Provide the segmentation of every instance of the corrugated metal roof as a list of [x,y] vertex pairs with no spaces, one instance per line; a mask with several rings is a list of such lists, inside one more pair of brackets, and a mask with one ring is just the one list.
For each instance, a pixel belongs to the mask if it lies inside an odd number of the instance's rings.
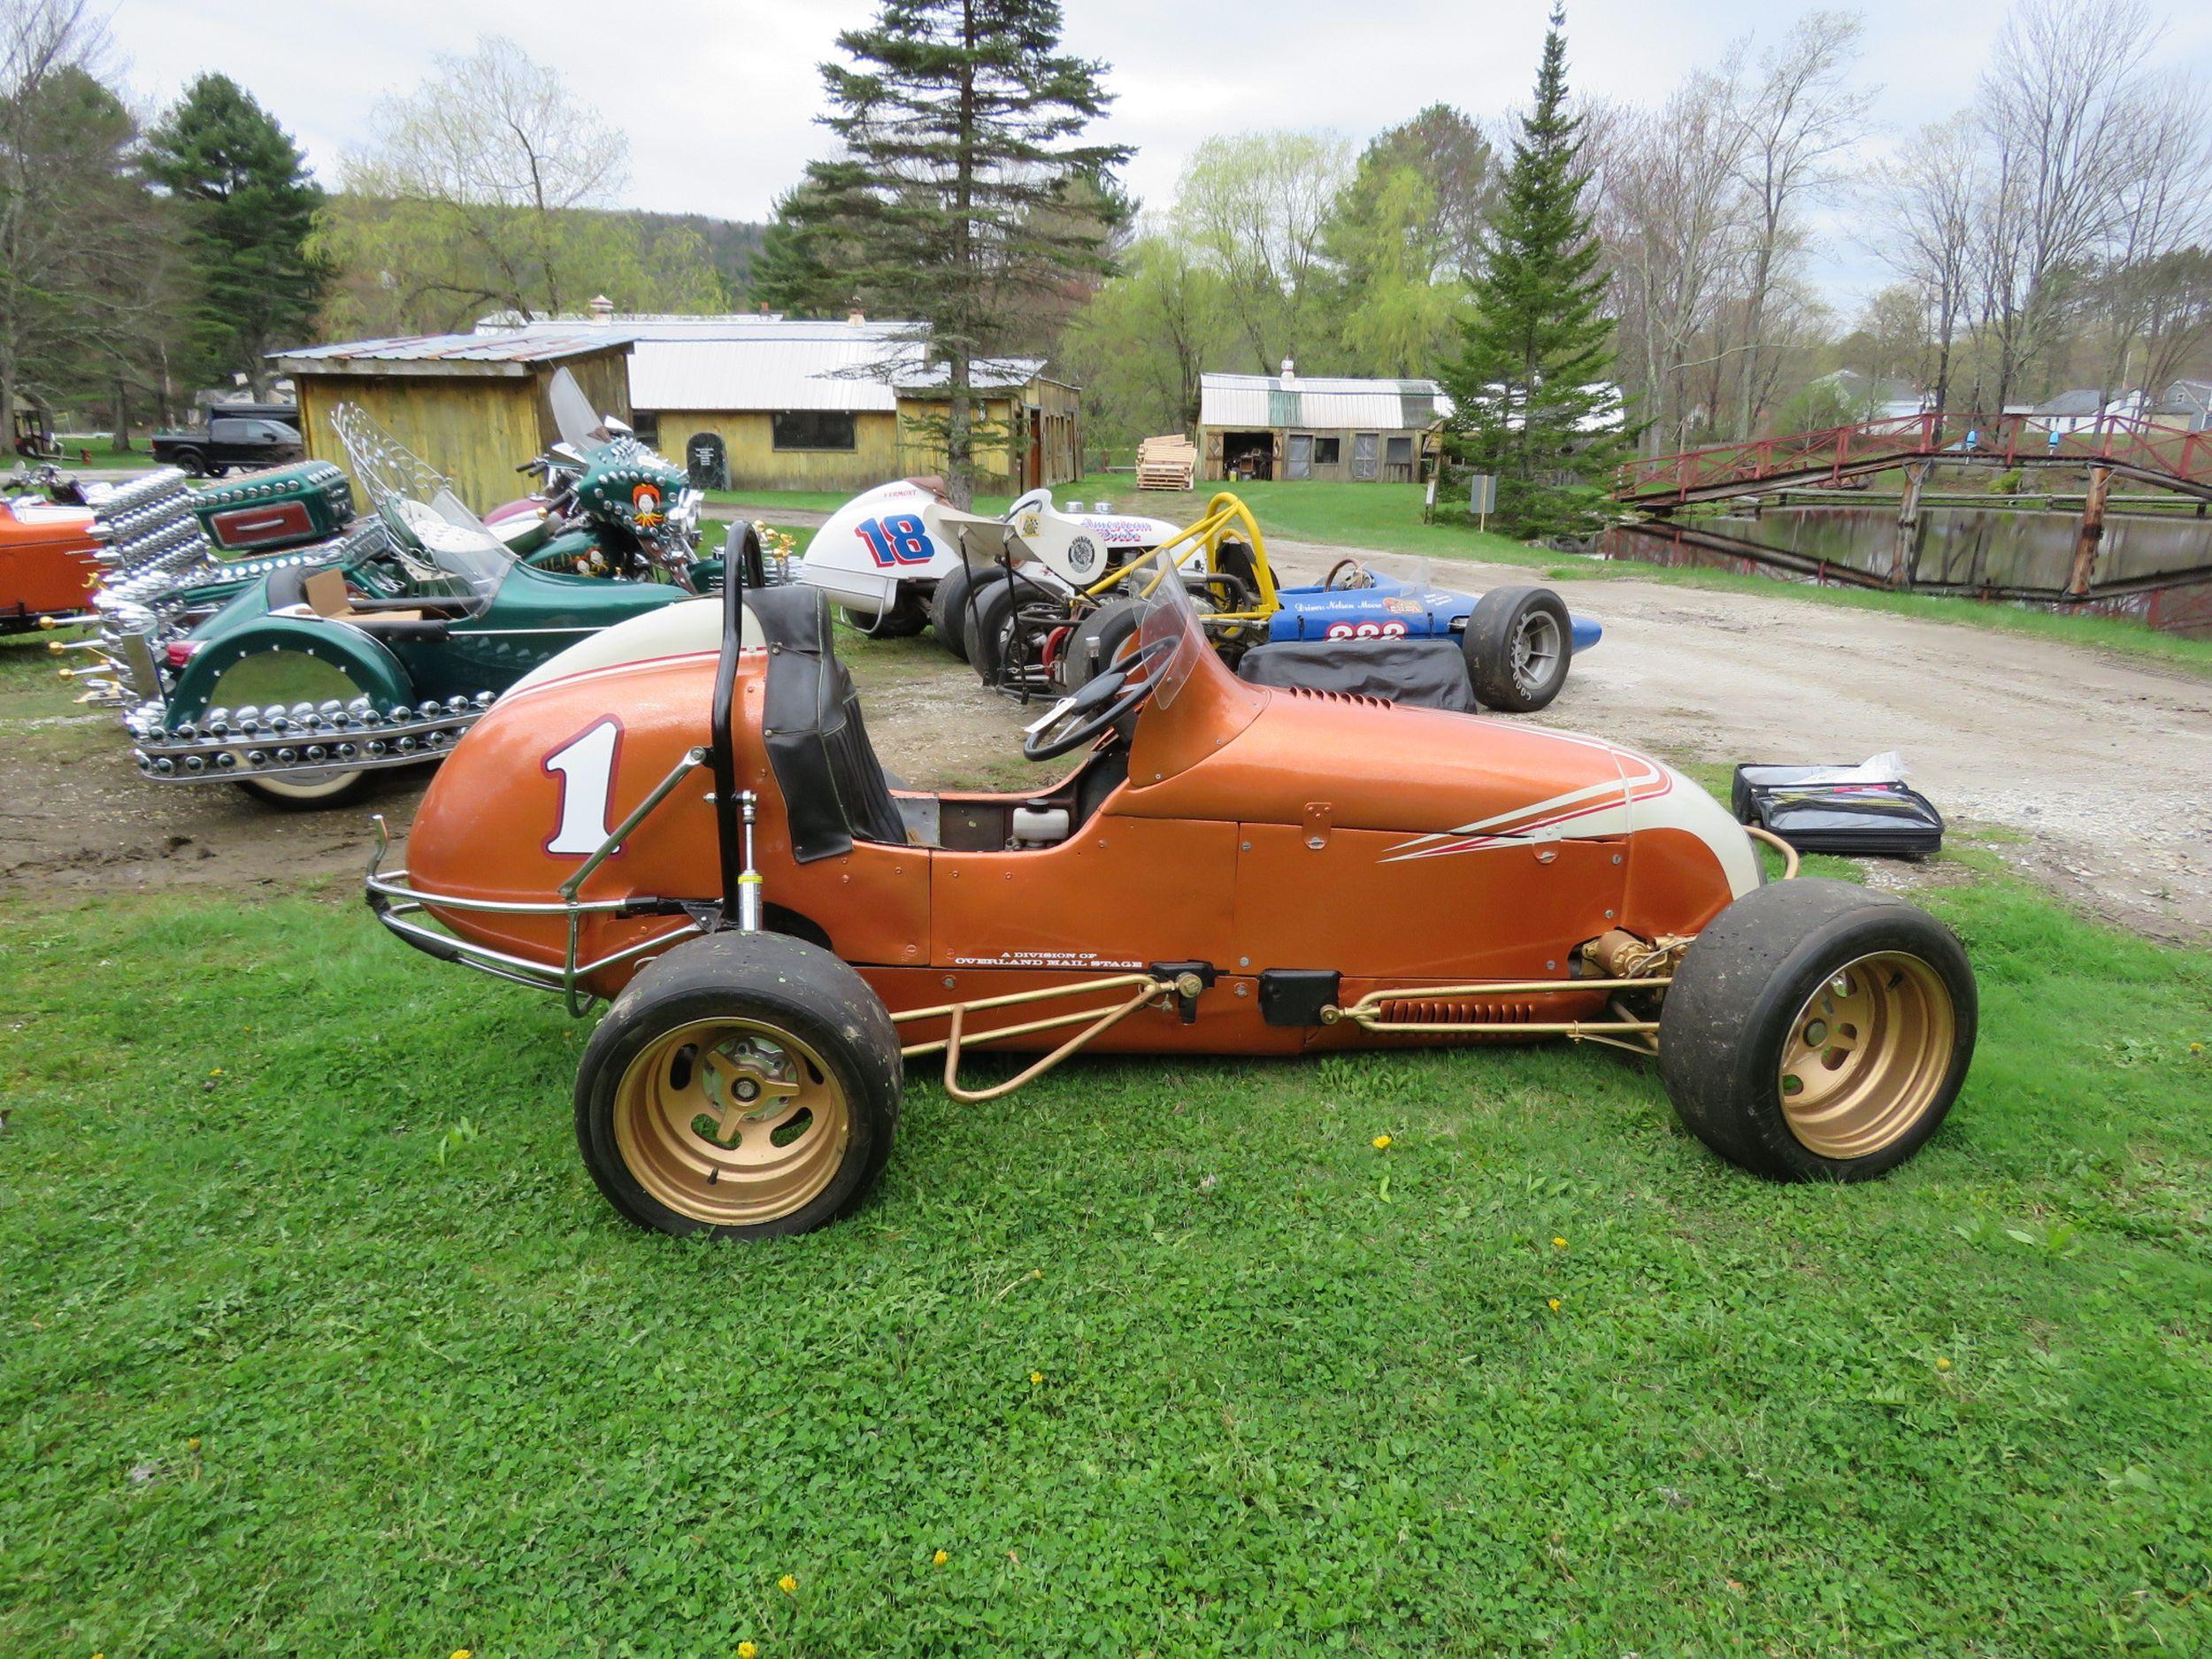
[[635,348],[629,363],[632,408],[642,411],[893,411],[896,398],[889,379],[912,349],[899,343],[849,338],[842,340],[803,339],[741,341],[726,339],[643,340]]
[[1280,376],[1202,373],[1200,423],[1217,427],[1354,429],[1393,430],[1425,426],[1451,406],[1433,380],[1296,376],[1286,381]]
[[525,334],[567,337],[601,333],[641,340],[674,340],[787,339],[898,341],[918,339],[925,333],[924,324],[896,320],[791,319],[777,314],[738,313],[703,314],[611,314],[607,319],[572,316],[521,320],[511,311],[490,315],[477,322],[477,334],[493,335]]
[[[1043,358],[973,358],[971,363],[971,385],[982,390],[1016,390],[1040,376],[1046,365]],[[942,363],[921,365],[896,375],[895,385],[901,389],[932,391],[949,387],[949,367]]]
[[626,338],[618,333],[568,328],[558,331],[514,331],[494,334],[471,333],[381,338],[303,348],[271,354],[282,366],[342,365],[348,363],[464,363],[518,365],[561,360],[622,346]]
[[[692,411],[892,411],[899,390],[941,390],[949,381],[944,365],[925,364],[922,348],[910,341],[877,337],[848,331],[834,334],[786,334],[749,339],[643,339],[636,346],[630,361],[631,403],[634,410]],[[972,365],[975,386],[987,390],[1016,390],[1035,377],[1044,365],[1041,359],[983,359]]]

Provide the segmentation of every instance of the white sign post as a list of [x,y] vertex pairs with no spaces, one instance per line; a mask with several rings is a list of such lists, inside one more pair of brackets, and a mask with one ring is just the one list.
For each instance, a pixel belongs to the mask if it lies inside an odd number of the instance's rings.
[[1495,509],[1497,480],[1495,475],[1477,474],[1471,477],[1470,511],[1479,516],[1479,528],[1486,531],[1486,516]]

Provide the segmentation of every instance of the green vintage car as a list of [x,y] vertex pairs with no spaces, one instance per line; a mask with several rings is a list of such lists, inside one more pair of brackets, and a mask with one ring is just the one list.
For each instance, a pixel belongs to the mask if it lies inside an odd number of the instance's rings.
[[[142,774],[163,782],[231,781],[278,805],[321,807],[344,799],[371,770],[434,761],[518,679],[583,636],[695,596],[668,582],[618,581],[534,567],[462,504],[443,479],[364,421],[348,427],[349,456],[374,509],[334,541],[274,559],[209,611],[134,601],[119,587],[96,595],[96,666],[74,671],[90,680],[94,696],[120,708]],[[211,551],[194,495],[173,472],[129,485],[97,510],[113,558],[143,578],[167,564],[179,570],[207,570]]]

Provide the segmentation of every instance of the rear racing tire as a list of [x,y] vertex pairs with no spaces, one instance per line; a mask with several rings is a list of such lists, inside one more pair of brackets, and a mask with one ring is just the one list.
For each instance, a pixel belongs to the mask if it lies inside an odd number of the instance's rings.
[[930,620],[930,610],[922,598],[910,590],[897,595],[887,613],[849,605],[839,607],[843,619],[856,631],[872,637],[891,639],[910,637],[919,634]]
[[1660,1071],[1681,1122],[1720,1156],[1768,1179],[1857,1181],[1878,1177],[1904,1163],[1936,1132],[1955,1101],[1973,1055],[1978,1011],[1975,979],[1962,945],[1947,927],[1917,907],[1839,881],[1803,879],[1758,887],[1730,905],[1692,943],[1661,1004]]
[[999,684],[1005,672],[1010,647],[1020,625],[1020,607],[1048,596],[1048,590],[1033,581],[1017,574],[1010,585],[1003,573],[977,582],[968,629],[968,660],[987,684]]
[[587,1044],[575,1086],[575,1127],[583,1162],[603,1194],[623,1217],[648,1230],[755,1240],[814,1231],[848,1215],[864,1202],[885,1167],[895,1132],[903,1082],[899,1036],[884,1003],[852,968],[822,947],[779,933],[722,932],[686,942],[649,964],[617,998]]
[[964,662],[968,655],[966,631],[971,608],[967,603],[972,590],[972,572],[964,563],[938,581],[931,599],[929,621],[940,644],[954,657]]
[[1478,600],[1461,641],[1470,680],[1479,703],[1486,708],[1512,712],[1531,712],[1548,706],[1566,682],[1572,658],[1571,623],[1565,605],[1555,591],[1539,586],[1517,586],[1492,590]]

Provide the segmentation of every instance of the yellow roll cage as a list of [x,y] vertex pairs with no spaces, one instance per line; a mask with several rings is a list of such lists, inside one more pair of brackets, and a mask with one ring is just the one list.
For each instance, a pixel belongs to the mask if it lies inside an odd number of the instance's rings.
[[1250,551],[1258,592],[1257,605],[1248,610],[1212,611],[1204,618],[1209,625],[1267,621],[1281,608],[1277,586],[1266,555],[1263,536],[1250,509],[1233,493],[1219,492],[1211,498],[1204,514],[1174,537],[1112,571],[1082,590],[1083,598],[1095,602],[1113,589],[1130,584],[1132,577],[1149,562],[1155,566],[1148,579],[1133,591],[1140,597],[1148,596],[1165,574],[1177,567],[1193,544],[1204,547],[1208,579],[1237,574],[1221,570],[1218,549],[1232,529],[1240,528]]

